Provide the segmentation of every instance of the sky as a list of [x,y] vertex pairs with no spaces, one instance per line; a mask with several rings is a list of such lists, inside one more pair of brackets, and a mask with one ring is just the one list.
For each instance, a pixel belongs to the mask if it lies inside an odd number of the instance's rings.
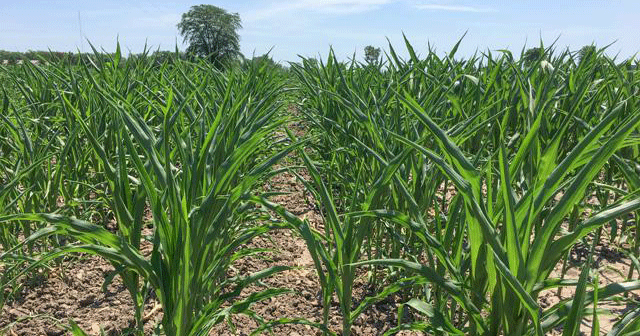
[[[541,39],[547,46],[556,41],[557,47],[577,50],[582,46],[594,43],[600,47],[613,43],[607,50],[608,55],[629,58],[640,52],[640,0],[538,0],[534,1],[514,0],[344,0],[258,1],[240,0],[207,2],[231,12],[239,13],[243,27],[240,31],[241,51],[246,57],[258,56],[268,52],[277,62],[300,61],[299,56],[325,58],[331,47],[339,58],[345,60],[355,56],[359,61],[364,58],[364,46],[371,45],[387,50],[389,41],[401,55],[406,55],[403,37],[404,33],[418,54],[425,55],[430,45],[439,55],[447,52],[466,33],[457,56],[468,57],[478,52],[508,49],[519,55],[522,48],[538,46]],[[0,0],[0,49],[12,51],[42,50],[90,52],[89,41],[95,46],[109,52],[114,51],[118,40],[123,50],[135,53],[141,52],[146,44],[153,50],[186,49],[176,27],[182,14],[201,1],[174,1],[38,0],[34,1]]]

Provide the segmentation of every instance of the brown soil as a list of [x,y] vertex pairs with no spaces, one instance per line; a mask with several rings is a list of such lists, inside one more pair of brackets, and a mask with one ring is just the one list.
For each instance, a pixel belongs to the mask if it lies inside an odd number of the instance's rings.
[[[102,329],[108,335],[119,335],[124,333],[134,320],[130,296],[117,277],[104,293],[101,288],[105,277],[114,269],[111,265],[98,257],[82,256],[64,263],[64,269],[56,268],[46,273],[39,273],[30,278],[20,297],[3,308],[0,318],[0,335],[63,335],[70,319],[78,323],[81,328],[92,335],[98,335]],[[279,230],[254,240],[251,247],[272,248],[275,252],[241,260],[234,267],[234,273],[247,274],[276,265],[285,265],[296,267],[264,281],[264,287],[249,288],[245,294],[270,287],[290,289],[294,292],[255,305],[252,309],[266,320],[285,318],[304,318],[320,323],[322,316],[322,308],[319,299],[320,289],[312,260],[301,238],[290,230]],[[314,226],[322,225],[322,218],[301,183],[291,173],[284,173],[275,177],[265,185],[265,191],[289,191],[287,195],[272,198],[300,218],[307,218]],[[397,324],[397,299],[392,297],[367,310],[356,322],[353,328],[353,335],[380,335]],[[599,277],[600,285],[623,280],[629,269],[630,262],[617,253],[600,244],[595,264]],[[256,322],[245,316],[236,316],[230,322],[219,325],[212,331],[211,335],[248,335],[259,326]],[[600,317],[601,332],[606,333],[628,307],[623,303],[608,302],[600,307],[611,309],[614,315]],[[543,309],[574,295],[573,288],[564,288],[560,296],[556,289],[545,291],[540,297],[539,301]],[[274,327],[272,331],[277,335],[316,335],[319,331],[308,326],[291,324]],[[146,333],[150,334],[163,315],[157,303],[150,299],[145,308]],[[566,278],[579,278],[581,261],[584,261],[585,252],[576,247]],[[338,333],[341,328],[341,320],[337,304],[331,308],[330,328]],[[369,293],[365,281],[361,279],[356,286],[354,298],[357,302]],[[591,329],[591,321],[587,318],[581,329],[586,335]],[[560,274],[561,264],[555,273]],[[562,334],[559,330],[551,334]]]
[[[56,268],[46,273],[40,273],[30,279],[18,299],[5,305],[2,309],[0,317],[0,335],[63,335],[70,319],[77,322],[80,327],[91,335],[99,335],[102,329],[107,335],[119,335],[125,333],[134,320],[131,298],[117,276],[104,293],[101,287],[105,277],[115,268],[98,257],[81,256],[63,264],[64,268]],[[235,264],[233,272],[239,274],[247,274],[275,265],[285,265],[296,267],[263,281],[264,286],[249,288],[244,294],[269,287],[290,289],[294,292],[254,305],[253,310],[267,321],[282,318],[305,318],[314,322],[322,322],[322,308],[319,300],[320,288],[311,258],[302,239],[290,230],[279,230],[254,240],[251,247],[272,248],[275,252],[244,259]],[[301,218],[306,218],[315,226],[322,226],[322,218],[301,183],[291,173],[283,173],[273,178],[265,186],[265,191],[286,191],[290,194],[274,197],[273,200]],[[392,296],[366,310],[353,325],[353,335],[380,335],[397,325],[397,309],[400,299]],[[607,248],[599,248],[597,268],[601,285],[624,280],[631,263],[614,252],[613,257],[607,258]],[[236,316],[228,323],[220,324],[212,331],[211,335],[248,335],[259,326],[256,322],[245,316]],[[275,327],[271,331],[276,335],[314,335],[320,332],[310,326],[289,324]],[[145,333],[150,334],[163,315],[156,302],[150,299],[145,308]],[[556,289],[543,292],[539,301],[543,308],[548,307],[562,299],[569,298],[575,293],[566,287],[559,296]],[[617,316],[601,316],[600,325],[603,332],[610,330],[615,320],[627,307],[608,304],[605,308],[611,308]],[[363,278],[358,280],[354,293],[356,303],[371,294]],[[336,302],[331,309],[330,328],[337,333],[341,328],[341,319]],[[579,275],[579,262],[569,268],[567,278],[577,279]],[[587,332],[592,328],[588,319],[583,326],[583,331]]]
[[[129,294],[117,277],[104,293],[101,289],[105,276],[115,269],[107,262],[95,256],[83,256],[65,265],[65,269],[56,269],[46,274],[42,273],[40,279],[30,279],[31,285],[25,287],[18,299],[4,306],[0,318],[0,335],[63,335],[70,319],[75,321],[84,331],[97,336],[103,329],[107,335],[118,335],[124,333],[133,321],[133,310]],[[296,267],[262,282],[268,287],[290,289],[294,292],[255,305],[252,309],[267,321],[287,317],[308,319],[314,322],[322,322],[322,309],[319,299],[320,288],[311,258],[302,239],[289,230],[279,230],[254,240],[251,247],[275,249],[275,252],[241,260],[234,265],[234,273],[247,274],[276,265],[285,265]],[[288,210],[302,218],[306,218],[314,225],[321,225],[321,217],[304,191],[303,185],[291,173],[284,173],[273,178],[264,188],[273,191],[289,191],[287,195],[276,196],[272,200],[285,206]],[[368,309],[356,322],[353,328],[354,335],[379,335],[397,324],[397,304],[392,297]],[[259,326],[256,322],[247,317],[237,316],[228,323],[221,324],[213,330],[212,335],[248,335]],[[315,335],[317,331],[308,326],[290,324],[274,327],[272,331],[278,335]],[[155,302],[147,302],[145,313],[147,324],[144,329],[149,334],[162,315]],[[338,332],[341,327],[337,303],[331,309],[331,329]],[[354,292],[354,297],[359,300],[369,293],[364,281],[360,280]],[[246,292],[267,288],[254,287]]]
[[76,321],[83,330],[98,335],[101,327],[109,335],[116,335],[127,328],[133,319],[131,299],[125,287],[117,279],[103,292],[101,288],[105,278],[114,268],[107,262],[97,257],[85,257],[73,261],[63,269],[56,269],[48,274],[42,274],[41,279],[29,279],[33,284],[25,288],[17,300],[3,307],[2,314],[0,318],[0,334],[13,335],[63,335],[70,318]]
[[[611,283],[624,282],[630,270],[631,262],[627,257],[602,241],[595,248],[590,280],[594,281],[597,276],[599,289]],[[628,300],[604,300],[598,303],[598,308],[607,309],[611,314],[599,314],[598,318],[600,334],[605,335],[610,331],[623,314],[629,310],[637,307],[640,302],[640,291],[634,291],[629,294]],[[565,276],[566,279],[578,279],[585,261],[589,253],[589,249],[585,246],[578,245],[572,250]],[[543,291],[538,300],[541,308],[545,309],[563,300],[574,298],[575,292],[575,287],[563,287],[561,291],[555,289]],[[591,316],[585,316],[580,329],[582,335],[590,335],[593,328],[593,320]],[[562,269],[561,263],[556,266],[552,276],[559,277]],[[559,328],[549,333],[553,335],[561,335],[563,329]],[[634,274],[638,274],[636,269]]]

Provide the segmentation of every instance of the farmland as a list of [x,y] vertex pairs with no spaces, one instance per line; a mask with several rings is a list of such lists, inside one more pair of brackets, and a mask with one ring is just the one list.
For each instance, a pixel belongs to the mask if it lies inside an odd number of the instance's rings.
[[[541,47],[536,57],[504,51],[456,57],[457,44],[449,53],[417,55],[408,40],[400,58],[391,44],[382,63],[339,62],[331,52],[325,60],[304,59],[284,69],[267,62],[246,62],[222,71],[205,62],[140,55],[124,58],[118,49],[113,55],[82,56],[79,62],[2,67],[0,77],[4,86],[0,117],[0,307],[0,334],[86,333],[192,335],[248,333],[370,335],[394,334],[483,335],[604,334],[631,335],[640,328],[640,245],[640,74],[634,61],[612,59],[596,49],[588,53]],[[36,292],[49,294],[49,308],[37,305]],[[59,315],[57,296],[72,313]],[[100,315],[113,304],[119,310]]]

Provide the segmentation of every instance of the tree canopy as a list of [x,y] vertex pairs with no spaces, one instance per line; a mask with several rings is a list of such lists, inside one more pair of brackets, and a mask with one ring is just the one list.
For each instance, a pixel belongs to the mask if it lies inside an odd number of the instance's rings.
[[365,47],[365,61],[369,64],[376,64],[379,60],[381,50],[380,48],[376,48],[370,45],[369,45]]
[[211,5],[204,4],[191,7],[189,11],[183,14],[180,22],[177,26],[180,32],[188,46],[186,50],[187,53],[195,56],[207,58],[213,63],[219,66],[223,65],[233,60],[240,55],[240,40],[237,30],[242,28],[241,21],[238,13],[229,13],[224,9]]
[[598,51],[595,45],[584,45],[578,52],[578,57],[580,62],[587,61],[598,56]]
[[534,47],[529,49],[524,53],[523,58],[525,65],[530,66],[538,61],[544,59],[545,55],[545,49],[542,47]]

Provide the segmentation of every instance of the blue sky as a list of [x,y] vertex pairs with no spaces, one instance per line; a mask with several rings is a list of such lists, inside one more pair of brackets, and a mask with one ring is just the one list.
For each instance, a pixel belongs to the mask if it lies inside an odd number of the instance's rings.
[[[479,50],[509,49],[519,54],[521,47],[538,45],[540,38],[548,45],[559,37],[558,46],[575,50],[586,44],[596,43],[599,47],[616,42],[609,50],[608,54],[628,58],[640,50],[640,0],[591,0],[577,1],[559,0],[515,1],[422,0],[314,0],[290,1],[216,1],[212,4],[240,14],[243,26],[240,31],[242,52],[248,57],[270,51],[276,61],[298,61],[298,54],[305,56],[326,56],[331,45],[340,59],[354,55],[362,59],[364,46],[371,45],[386,48],[388,37],[396,49],[404,50],[403,31],[418,52],[424,54],[429,43],[440,53],[446,52],[468,30],[459,50],[460,55],[468,56]],[[201,2],[185,1],[71,1],[67,0],[35,1],[0,0],[0,49],[15,51],[38,50],[74,51],[91,49],[83,39],[89,39],[94,45],[113,52],[118,39],[123,49],[139,53],[147,42],[153,49],[173,50],[177,42],[180,49],[185,49],[176,27],[182,13]]]

